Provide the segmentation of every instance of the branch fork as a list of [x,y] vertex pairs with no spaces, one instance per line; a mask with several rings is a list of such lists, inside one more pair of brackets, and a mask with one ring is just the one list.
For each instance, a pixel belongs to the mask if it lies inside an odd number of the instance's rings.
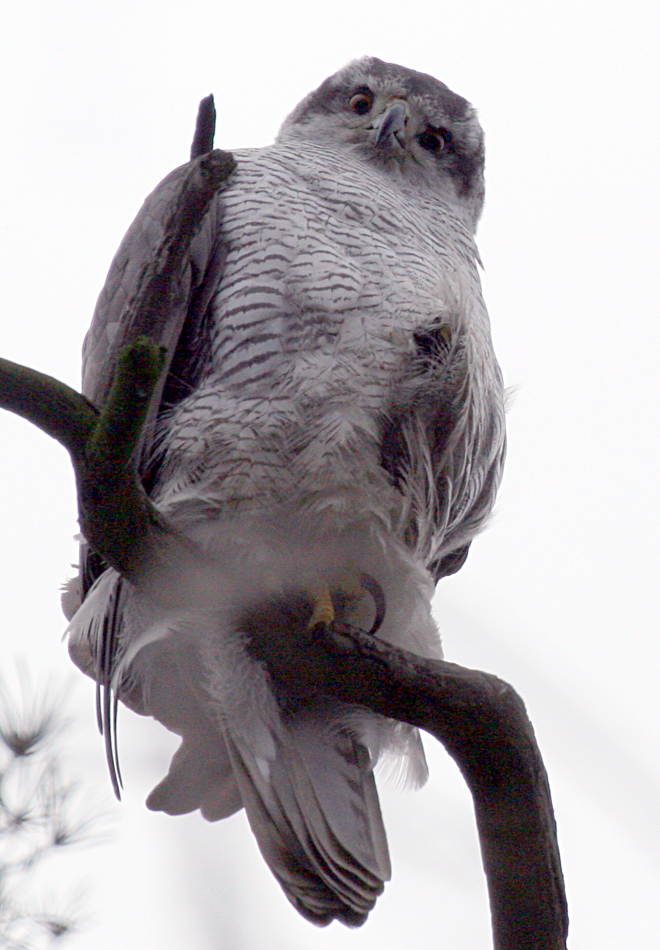
[[[512,687],[492,675],[398,650],[356,628],[340,624],[316,628],[313,638],[305,627],[297,630],[275,615],[265,640],[256,627],[249,648],[264,663],[277,687],[319,690],[425,730],[438,739],[456,761],[472,793],[490,899],[495,950],[565,950],[568,916],[547,774],[523,702]],[[19,414],[57,440],[69,451],[77,481],[80,524],[88,544],[125,578],[138,587],[168,562],[199,564],[206,557],[168,523],[148,498],[138,479],[136,463],[143,427],[172,355],[149,340],[150,327],[158,326],[186,262],[188,249],[217,190],[235,167],[229,154],[211,150],[215,115],[211,97],[201,103],[191,161],[174,196],[166,237],[153,262],[147,262],[144,285],[132,309],[133,342],[121,348],[104,406],[96,408],[84,396],[53,378],[0,358],[0,407]]]

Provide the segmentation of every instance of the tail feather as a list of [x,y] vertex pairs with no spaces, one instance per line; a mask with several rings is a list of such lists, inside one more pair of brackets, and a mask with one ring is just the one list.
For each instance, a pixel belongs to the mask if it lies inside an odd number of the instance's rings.
[[240,752],[232,740],[228,739],[227,743],[239,788],[250,824],[264,858],[289,899],[302,915],[317,925],[324,926],[340,914],[343,908],[341,902],[330,888],[315,873],[286,815],[260,782],[254,780],[254,768],[249,768],[245,760],[250,756]]
[[298,781],[309,783],[310,799],[316,802],[321,816],[332,816],[332,826],[328,826],[339,853],[351,854],[350,868],[357,862],[378,881],[388,880],[391,872],[387,843],[369,754],[364,746],[346,729],[321,728],[313,719],[306,719],[290,727],[295,739],[295,755],[293,763]]
[[272,781],[284,811],[309,863],[321,880],[330,885],[333,892],[347,908],[364,918],[373,905],[375,898],[382,890],[382,880],[373,877],[365,868],[357,866],[350,853],[341,848],[332,832],[332,828],[319,808],[308,782],[301,778],[294,755],[290,762],[293,768],[290,782],[274,768]]
[[150,793],[146,800],[147,808],[156,811],[163,811],[171,815],[185,814],[200,808],[203,816],[210,821],[216,821],[234,814],[243,807],[231,764],[223,748],[224,742],[222,736],[216,735],[214,744],[184,737],[183,742],[172,758],[168,774]]
[[199,808],[206,820],[215,821],[230,816],[242,808],[242,801],[234,775],[224,736],[213,716],[209,714],[207,699],[200,685],[203,679],[195,651],[182,649],[176,639],[165,639],[146,646],[135,656],[127,683],[136,680],[143,684],[138,711],[152,716],[172,731],[182,736],[182,742],[172,759],[168,773],[147,798],[147,807],[174,815],[184,814]]
[[71,624],[71,651],[75,661],[98,681],[104,619],[111,615],[118,632],[102,682],[112,684],[117,696],[137,713],[152,716],[183,739],[167,774],[148,796],[147,807],[176,815],[199,809],[208,821],[226,817],[244,806],[261,852],[291,903],[307,919],[322,927],[336,919],[352,927],[363,924],[390,876],[389,857],[369,751],[373,744],[351,706],[309,695],[304,704],[280,703],[261,664],[247,655],[239,632],[214,616],[197,613],[164,620],[131,593],[116,611],[115,584],[111,576],[100,582],[93,611],[83,606]]
[[323,926],[336,918],[353,927],[363,923],[390,876],[389,856],[375,785],[366,750],[346,731],[327,732],[323,723],[291,724],[278,738],[275,758],[266,767],[258,762],[238,740],[228,742],[232,762],[250,823],[263,855],[290,900],[304,916]]

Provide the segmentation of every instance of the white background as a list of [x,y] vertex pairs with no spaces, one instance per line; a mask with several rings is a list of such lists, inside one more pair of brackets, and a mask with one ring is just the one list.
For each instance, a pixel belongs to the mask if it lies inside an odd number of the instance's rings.
[[[198,99],[213,90],[219,111],[216,145],[227,148],[268,144],[295,102],[348,60],[366,53],[432,73],[477,105],[487,137],[487,203],[478,238],[485,265],[484,287],[506,383],[519,387],[509,418],[510,449],[497,519],[473,547],[465,569],[440,585],[436,604],[448,659],[497,673],[514,684],[527,703],[550,774],[570,906],[572,950],[656,950],[660,944],[660,804],[658,656],[658,145],[658,26],[654,1],[536,0],[352,2],[209,3],[204,0],[4,1],[0,15],[1,190],[0,353],[78,386],[80,345],[111,257],[143,198],[169,170],[187,159]],[[296,915],[264,868],[242,815],[212,826],[195,816],[173,819],[146,811],[143,796],[163,773],[174,742],[164,731],[125,711],[119,722],[126,790],[111,844],[58,859],[48,885],[55,897],[83,888],[84,927],[71,941],[72,950],[317,950],[480,949],[491,947],[487,903],[469,795],[454,765],[440,748],[430,748],[432,780],[421,793],[383,792],[394,866],[394,877],[364,928],[317,930]],[[98,796],[108,796],[100,739],[94,732],[92,686],[68,668],[57,589],[76,553],[74,487],[66,452],[28,424],[3,412],[0,416],[0,658],[6,670],[22,655],[35,671],[65,680],[77,723],[68,747],[70,769]]]

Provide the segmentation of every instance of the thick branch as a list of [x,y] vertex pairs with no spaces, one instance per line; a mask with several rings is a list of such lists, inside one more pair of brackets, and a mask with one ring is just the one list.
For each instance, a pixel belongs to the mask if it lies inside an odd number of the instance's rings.
[[152,394],[160,376],[165,358],[164,351],[143,338],[120,351],[115,377],[108,399],[86,444],[84,453],[72,457],[78,488],[79,517],[82,532],[92,548],[102,554],[104,560],[130,581],[137,583],[159,564],[173,543],[183,546],[184,542],[166,524],[143,490],[137,477],[133,453],[140,436]]
[[457,763],[472,793],[489,892],[496,950],[565,950],[568,922],[563,880],[547,776],[524,704],[513,688],[494,676],[446,662],[426,659],[393,647],[346,624],[328,631],[320,625],[312,634],[289,607],[269,604],[267,626],[263,619],[263,607],[248,628],[251,653],[264,662],[282,697],[295,703],[322,692],[416,726],[437,737]]
[[164,541],[184,547],[185,542],[169,529],[140,486],[132,460],[132,452],[141,432],[150,399],[163,365],[163,351],[143,339],[121,351],[114,383],[108,400],[100,413],[79,393],[49,376],[0,359],[0,406],[24,417],[61,443],[70,452],[78,486],[80,524],[86,538],[108,563],[129,580],[139,582],[146,569],[162,561]]

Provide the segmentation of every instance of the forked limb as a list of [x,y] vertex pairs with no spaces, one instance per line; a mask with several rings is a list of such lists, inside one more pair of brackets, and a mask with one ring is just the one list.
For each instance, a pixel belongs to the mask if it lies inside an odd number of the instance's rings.
[[[496,677],[446,662],[424,659],[391,646],[350,626],[317,624],[312,637],[305,622],[297,629],[275,611],[265,639],[256,626],[249,649],[266,665],[276,685],[329,694],[423,729],[436,737],[456,761],[472,793],[490,898],[495,950],[566,950],[567,910],[553,813],[545,768],[524,705],[513,689]],[[162,348],[149,342],[149,328],[159,324],[189,245],[219,184],[234,167],[226,153],[212,152],[192,161],[172,202],[169,231],[154,260],[145,264],[149,279],[134,306],[133,323],[144,336],[120,351],[112,387],[100,411],[81,395],[53,378],[0,359],[0,406],[29,420],[69,449],[77,481],[80,525],[90,545],[125,578],[139,587],[174,558],[180,578],[186,575],[185,564],[198,565],[204,556],[163,519],[142,488],[134,461],[153,394],[161,387],[167,357]],[[212,144],[212,102],[200,110],[194,155]]]

